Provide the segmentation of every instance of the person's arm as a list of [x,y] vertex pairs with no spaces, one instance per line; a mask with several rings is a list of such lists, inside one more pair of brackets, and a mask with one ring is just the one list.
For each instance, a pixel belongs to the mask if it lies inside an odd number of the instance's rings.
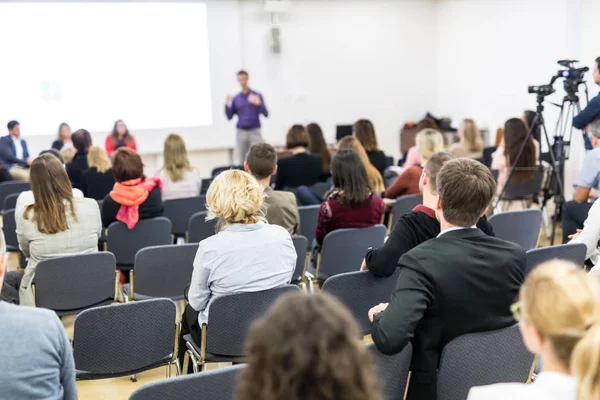
[[415,169],[412,167],[403,172],[388,188],[385,192],[384,195],[385,198],[394,199],[405,194],[409,189],[415,178]]
[[268,111],[265,104],[262,94],[259,94],[260,102],[259,108],[259,112],[266,117],[268,117]]
[[419,164],[419,156],[415,145],[409,149],[407,153],[406,160],[403,166],[405,168],[409,168],[418,164]]
[[17,158],[15,154],[14,156],[11,151],[9,140],[11,140],[10,138],[0,141],[0,158],[5,162],[9,164],[17,164],[25,166],[27,165],[26,161],[22,159]]
[[228,120],[231,120],[236,113],[237,115],[237,108],[236,108],[234,99],[230,99],[232,100],[228,102],[226,102],[225,107],[225,113],[227,117]]
[[572,239],[569,243],[581,243],[585,244],[587,249],[586,254],[586,259],[589,259],[595,252],[598,247],[598,245],[600,238],[600,201],[596,201],[592,206],[584,223],[582,231]]
[[77,395],[74,360],[70,343],[65,331],[61,323],[57,317],[54,318],[56,322],[57,330],[56,334],[58,335],[60,342],[59,341],[60,369],[60,382],[63,389],[63,400],[77,400]]
[[590,123],[596,119],[600,117],[600,95],[590,100],[586,108],[573,118],[573,127],[577,129],[583,129]]
[[205,309],[209,301],[211,293],[208,280],[210,272],[207,266],[202,263],[203,256],[202,243],[200,245],[197,254],[193,263],[193,270],[190,287],[188,295],[188,300],[190,305],[195,311],[200,312]]
[[321,205],[318,218],[318,221],[315,234],[315,238],[318,245],[322,245],[324,238],[329,231],[330,227],[330,224],[332,213],[329,203],[329,201],[324,201]]
[[478,221],[476,226],[488,236],[494,237],[496,236],[492,226],[489,222],[486,216],[484,214]]
[[578,186],[575,190],[573,196],[573,200],[579,203],[586,203],[588,200],[591,189],[586,187]]
[[27,142],[23,139],[22,138],[21,143],[23,150],[23,158],[27,165],[27,160],[28,160],[30,156],[28,150]]
[[369,250],[366,255],[365,259],[368,269],[374,276],[381,277],[390,277],[395,271],[401,256],[413,248],[419,245],[414,234],[404,218],[400,218],[393,228],[389,237],[381,248]]
[[598,185],[598,176],[600,172],[597,167],[600,163],[595,153],[590,151],[585,158],[579,175],[576,181],[576,187],[573,197],[574,201],[580,203],[584,203],[588,201],[590,189]]
[[110,195],[106,195],[104,199],[102,206],[102,210],[101,214],[102,220],[102,226],[106,228],[113,222],[115,222],[117,214],[120,208],[120,205],[110,198]]
[[108,135],[105,140],[105,149],[109,157],[112,156],[113,152],[115,151],[115,147],[112,142],[112,138],[111,135]]
[[[295,223],[294,231],[294,235],[300,235],[300,219],[298,207],[296,205],[295,209],[295,213],[294,217]],[[312,246],[312,243],[309,243],[309,247]]]
[[25,209],[24,205],[19,207],[15,208],[15,212],[16,232],[20,250],[26,258],[30,257],[29,243],[29,239],[24,230],[24,223],[25,225],[23,214]]
[[130,140],[131,140],[128,145],[128,147],[135,151],[137,151],[137,143],[135,137],[131,136]]

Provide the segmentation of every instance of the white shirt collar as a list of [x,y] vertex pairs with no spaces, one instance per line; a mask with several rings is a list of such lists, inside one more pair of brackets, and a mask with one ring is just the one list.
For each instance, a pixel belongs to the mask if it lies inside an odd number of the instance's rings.
[[454,226],[456,227],[449,228],[440,232],[437,237],[438,238],[447,233],[453,231],[468,229],[477,229],[476,225],[469,228],[460,227]]

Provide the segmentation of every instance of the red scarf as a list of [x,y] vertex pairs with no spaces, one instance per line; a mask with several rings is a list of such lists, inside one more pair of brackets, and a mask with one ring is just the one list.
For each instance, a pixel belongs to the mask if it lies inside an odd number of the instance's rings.
[[139,178],[115,184],[110,194],[111,199],[121,205],[118,213],[116,219],[126,224],[129,229],[133,229],[139,220],[139,205],[143,203],[148,197],[151,190],[158,186],[162,194],[162,182],[160,178],[156,177],[152,177],[145,180]]

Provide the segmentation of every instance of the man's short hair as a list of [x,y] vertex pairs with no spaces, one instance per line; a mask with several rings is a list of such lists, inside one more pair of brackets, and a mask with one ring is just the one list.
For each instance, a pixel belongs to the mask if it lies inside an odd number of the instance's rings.
[[447,152],[437,152],[439,153],[434,153],[426,163],[424,167],[424,172],[427,173],[429,179],[428,182],[429,187],[432,194],[437,194],[437,177],[439,172],[444,165],[449,161],[455,159],[453,155]]
[[597,65],[598,69],[600,69],[600,57],[597,57],[595,60],[595,61]]
[[247,76],[248,77],[249,75],[247,71],[243,70],[239,70],[236,75],[236,76],[243,75]]
[[494,196],[497,185],[489,169],[478,161],[464,158],[459,158],[447,162],[440,170],[437,177],[437,186],[444,218],[450,224],[461,227],[473,227],[489,206]]
[[13,129],[15,126],[20,125],[18,121],[14,120],[12,120],[7,123],[7,127],[9,131]]
[[87,130],[83,129],[79,129],[73,133],[71,139],[74,147],[78,152],[82,152],[90,148],[92,144],[91,134]]
[[596,119],[590,123],[588,127],[588,131],[591,135],[597,137],[595,138],[600,138],[600,119]]
[[249,171],[256,179],[261,180],[271,176],[277,164],[277,153],[273,146],[267,143],[259,143],[253,145],[248,152],[246,157],[246,161]]

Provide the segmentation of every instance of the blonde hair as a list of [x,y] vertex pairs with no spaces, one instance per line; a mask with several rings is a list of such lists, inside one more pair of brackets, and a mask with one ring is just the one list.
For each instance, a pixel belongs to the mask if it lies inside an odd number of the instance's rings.
[[363,146],[357,138],[352,136],[347,136],[338,142],[338,150],[354,150],[360,158],[366,170],[370,188],[371,188],[372,192],[376,194],[384,192],[385,190],[384,182],[382,177],[378,170],[372,165]]
[[578,382],[578,400],[600,399],[600,287],[595,277],[588,276],[582,269],[567,261],[554,260],[542,264],[529,274],[520,291],[520,299],[522,303],[522,320],[536,328],[542,339],[549,341],[556,357],[574,375]]
[[88,166],[91,168],[95,167],[99,173],[104,173],[108,171],[111,167],[111,162],[105,150],[96,146],[94,146],[89,149],[88,156]]
[[265,219],[261,217],[264,196],[262,188],[253,176],[241,170],[229,170],[221,173],[213,180],[207,192],[207,207],[208,213],[207,220],[213,219],[217,219],[226,224],[252,224]]
[[477,126],[472,119],[463,119],[463,135],[461,139],[461,142],[465,148],[471,152],[480,152],[483,148],[483,142]]
[[61,151],[65,164],[66,164],[70,163],[73,159],[76,153],[76,151],[74,147],[70,146],[68,147],[64,147]]
[[442,151],[444,147],[444,143],[442,134],[438,131],[434,129],[427,128],[420,131],[416,136],[416,147],[417,151],[421,158],[421,164],[423,164],[435,153]]
[[185,172],[191,170],[184,139],[179,134],[171,133],[166,137],[164,144],[164,164],[163,168],[169,177],[174,183],[182,180]]

